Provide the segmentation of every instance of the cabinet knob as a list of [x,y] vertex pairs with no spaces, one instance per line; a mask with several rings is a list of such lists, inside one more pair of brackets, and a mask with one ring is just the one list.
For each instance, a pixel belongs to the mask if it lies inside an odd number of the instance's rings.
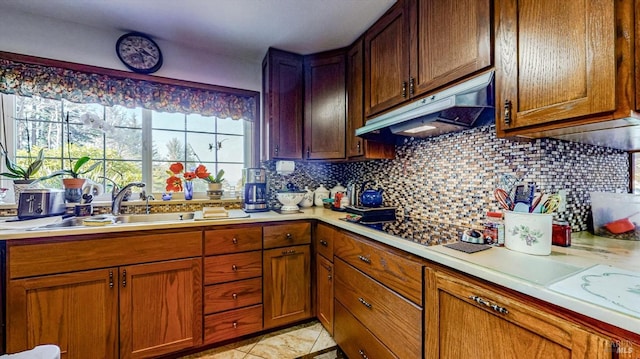
[[407,87],[406,89],[407,84],[406,81],[403,81],[402,84],[402,97],[405,98],[407,97]]
[[237,244],[238,242],[238,240],[234,237],[232,240],[232,242],[233,244]]
[[512,118],[512,105],[510,100],[505,100],[504,107],[504,121],[505,125],[510,126]]
[[311,147],[307,146],[306,155],[307,158],[310,158],[310,148]]
[[277,156],[278,156],[279,150],[279,145],[276,145],[274,149],[274,155]]
[[357,152],[360,153],[361,153],[361,143],[359,139],[356,146],[357,148]]
[[238,325],[238,324],[235,320],[232,324],[233,328],[236,329]]
[[286,233],[286,239],[288,240],[292,240],[292,236],[293,237],[291,233]]
[[234,263],[232,266],[232,269],[234,272],[237,271],[238,268],[237,267]]
[[233,293],[232,296],[233,299],[236,300],[237,300],[237,296],[238,297],[236,293]]

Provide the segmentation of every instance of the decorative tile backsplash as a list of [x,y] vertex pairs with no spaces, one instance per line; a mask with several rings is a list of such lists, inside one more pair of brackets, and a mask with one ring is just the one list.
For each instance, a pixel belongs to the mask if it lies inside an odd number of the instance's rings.
[[340,182],[344,185],[353,181],[359,185],[367,180],[374,180],[383,189],[384,205],[397,207],[400,214],[417,221],[429,221],[451,225],[477,228],[482,226],[487,211],[499,211],[500,207],[492,195],[502,174],[516,174],[524,180],[536,182],[538,188],[546,193],[552,193],[564,188],[567,192],[566,211],[559,213],[557,218],[569,221],[574,231],[586,230],[590,206],[589,191],[628,191],[628,157],[625,152],[612,149],[551,139],[521,140],[498,139],[493,125],[432,138],[407,140],[403,145],[396,146],[396,155],[394,160],[378,160],[340,164],[296,162],[296,172],[283,176],[275,173],[275,161],[264,162],[263,166],[267,168],[270,205],[277,206],[275,191],[290,182],[302,188],[316,189],[322,183],[329,189]]

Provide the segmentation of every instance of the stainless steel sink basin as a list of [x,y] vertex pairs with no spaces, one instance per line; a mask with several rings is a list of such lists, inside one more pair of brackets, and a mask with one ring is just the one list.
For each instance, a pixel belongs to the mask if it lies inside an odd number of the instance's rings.
[[115,224],[138,223],[142,223],[165,222],[169,221],[192,220],[194,217],[194,212],[182,212],[178,213],[165,213],[143,214],[137,214],[113,216],[109,215],[101,215],[89,217],[74,217],[66,218],[60,222],[30,229],[35,230],[78,227],[85,226],[84,221],[87,219],[94,219],[99,220],[101,219],[110,220]]

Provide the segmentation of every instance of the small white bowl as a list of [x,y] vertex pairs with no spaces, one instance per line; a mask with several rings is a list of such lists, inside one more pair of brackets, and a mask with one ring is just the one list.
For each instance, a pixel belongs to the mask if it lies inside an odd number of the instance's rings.
[[277,199],[282,205],[281,210],[286,212],[291,211],[299,211],[299,207],[296,205],[304,199],[305,192],[293,192],[287,191],[289,192],[277,192]]

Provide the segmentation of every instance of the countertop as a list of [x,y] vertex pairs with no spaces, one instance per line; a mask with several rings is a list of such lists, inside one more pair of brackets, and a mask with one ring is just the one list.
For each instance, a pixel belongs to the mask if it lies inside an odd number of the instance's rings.
[[[345,214],[316,207],[304,209],[302,213],[282,214],[272,212],[251,213],[250,218],[220,219],[202,221],[190,220],[147,223],[132,223],[92,227],[80,227],[43,230],[26,230],[22,229],[0,230],[0,240],[39,238],[88,234],[111,233],[168,228],[182,228],[249,223],[264,223],[290,220],[315,219],[350,231],[488,281],[635,333],[640,334],[640,304],[628,310],[616,307],[616,300],[591,300],[583,295],[567,290],[568,286],[559,284],[569,283],[594,268],[610,268],[629,275],[634,280],[626,282],[633,287],[624,290],[626,294],[637,295],[638,300],[631,303],[640,303],[640,241],[627,241],[594,236],[586,232],[572,233],[572,247],[553,246],[551,256],[537,256],[512,251],[503,247],[494,247],[485,251],[468,254],[439,245],[426,246],[357,224],[344,221]],[[619,281],[615,288],[606,289],[619,289]]]

